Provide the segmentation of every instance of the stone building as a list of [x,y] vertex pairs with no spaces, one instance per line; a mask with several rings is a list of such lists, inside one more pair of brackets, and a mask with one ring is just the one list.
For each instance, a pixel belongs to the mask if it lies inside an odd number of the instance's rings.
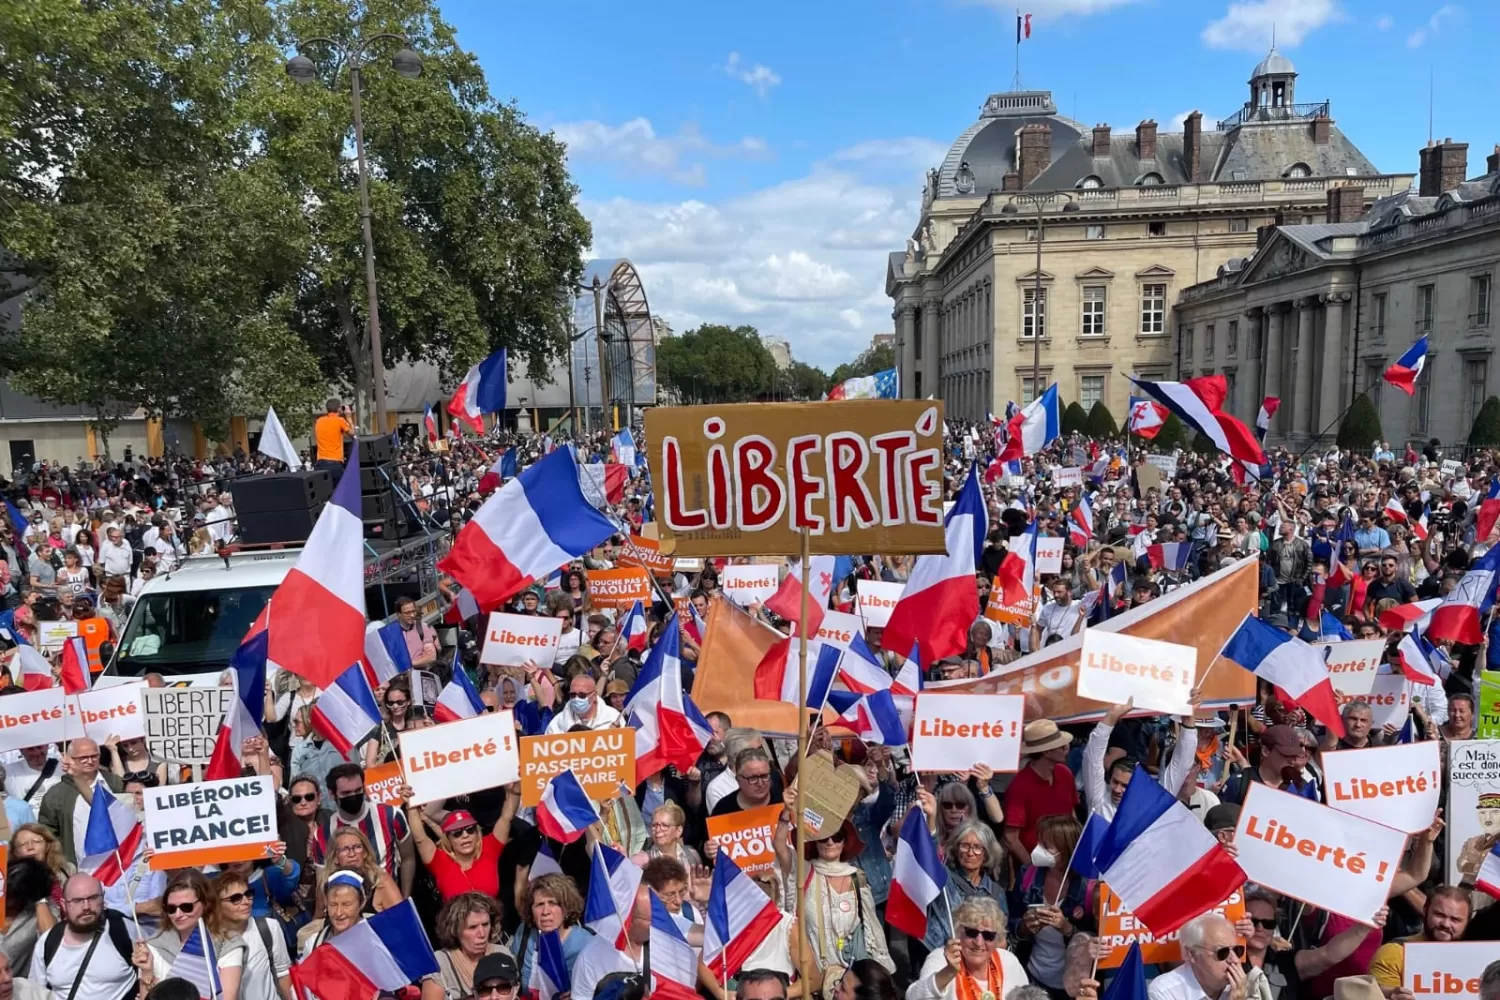
[[[1184,377],[1219,372],[1230,382],[1235,415],[1252,417],[1264,395],[1282,399],[1271,429],[1273,439],[1299,447],[1336,434],[1339,418],[1356,393],[1369,392],[1388,440],[1463,442],[1485,397],[1497,391],[1490,366],[1498,337],[1494,315],[1495,276],[1500,259],[1500,145],[1487,158],[1484,174],[1468,181],[1467,145],[1446,139],[1420,150],[1419,188],[1381,198],[1365,209],[1366,194],[1354,182],[1328,193],[1326,222],[1266,227],[1252,256],[1228,260],[1216,278],[1183,289],[1176,303],[1174,370]],[[1426,367],[1411,397],[1382,381],[1382,372],[1424,334],[1430,339]]]
[[1187,116],[1181,132],[1164,132],[1150,119],[1121,134],[1105,123],[1091,128],[1060,115],[1049,91],[999,92],[988,97],[977,120],[956,139],[942,163],[928,172],[920,217],[905,251],[889,254],[886,286],[893,303],[902,394],[912,399],[939,394],[952,416],[976,420],[1034,396],[1033,369],[1042,388],[1056,381],[1064,401],[1105,402],[1119,419],[1131,390],[1126,375],[1165,379],[1175,370],[1173,303],[1181,289],[1212,277],[1224,260],[1254,251],[1257,230],[1275,219],[1324,222],[1329,190],[1355,183],[1369,201],[1407,189],[1412,175],[1383,175],[1335,125],[1329,101],[1296,102],[1297,71],[1274,48],[1251,74],[1248,98],[1237,113],[1209,125],[1197,111]]

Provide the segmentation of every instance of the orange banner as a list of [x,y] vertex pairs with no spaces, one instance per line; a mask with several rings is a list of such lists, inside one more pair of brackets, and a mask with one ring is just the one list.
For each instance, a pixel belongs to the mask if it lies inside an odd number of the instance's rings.
[[733,859],[740,868],[748,873],[775,869],[776,863],[773,839],[779,816],[784,806],[773,804],[720,816],[710,816],[707,820],[707,831],[710,838],[718,839],[721,855]]
[[393,761],[365,769],[365,777],[366,797],[373,803],[385,805],[394,805],[402,801],[398,789],[405,783],[399,761]]
[[[1155,937],[1124,905],[1104,883],[1099,883],[1099,940],[1106,949],[1097,962],[1100,969],[1117,968],[1122,964],[1132,943],[1140,942],[1143,963],[1152,964],[1183,961],[1177,932],[1161,938]],[[1243,891],[1236,891],[1230,898],[1213,909],[1233,923],[1243,918],[1246,913]]]
[[1036,600],[1035,595],[1029,600],[1013,605],[1003,603],[1002,589],[997,582],[992,585],[983,614],[985,618],[1002,623],[1023,627],[1030,626],[1033,617]]
[[[703,642],[701,646],[692,697],[702,712],[721,711],[727,713],[736,727],[748,727],[775,734],[795,734],[798,730],[797,706],[787,702],[755,700],[753,696],[754,671],[766,651],[784,636],[723,598],[710,602]],[[795,664],[798,653],[795,642],[790,653]]]
[[587,577],[587,586],[590,602],[594,609],[612,608],[628,609],[638,600],[649,607],[651,600],[651,585],[647,571],[637,566],[623,569],[601,570],[589,570]]
[[674,574],[676,560],[674,556],[663,554],[660,550],[660,542],[655,539],[632,535],[626,543],[618,551],[618,561],[620,565],[643,567],[656,576],[669,578]]
[[575,733],[521,737],[519,743],[522,806],[535,806],[540,802],[550,779],[563,770],[572,771],[591,800],[608,801],[619,796],[621,783],[633,789],[636,784],[635,728],[623,727]]

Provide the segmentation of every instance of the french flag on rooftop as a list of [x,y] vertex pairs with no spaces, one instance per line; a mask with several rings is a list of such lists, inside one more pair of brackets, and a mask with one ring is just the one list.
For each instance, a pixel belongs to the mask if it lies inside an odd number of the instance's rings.
[[501,412],[505,409],[507,385],[507,351],[502,348],[470,368],[447,404],[447,411],[459,422],[471,428],[475,434],[482,435],[485,431],[483,414]]
[[642,601],[636,600],[626,615],[618,635],[626,642],[627,649],[641,653],[645,652],[650,631]]
[[1176,572],[1187,570],[1192,550],[1191,543],[1181,542],[1168,542],[1146,546],[1146,554],[1152,568]]
[[1002,461],[1021,459],[1041,451],[1061,434],[1059,398],[1056,383],[1046,389],[1043,394],[1008,420],[1007,427],[1007,439],[998,457]]
[[963,652],[968,629],[980,612],[974,576],[985,546],[988,526],[987,511],[980,485],[977,465],[972,465],[954,504],[945,517],[945,554],[918,556],[902,595],[891,614],[883,635],[883,645],[899,650],[909,650],[920,643],[920,659],[927,664]]
[[1225,900],[1247,880],[1243,871],[1196,816],[1141,767],[1133,775],[1094,857],[1100,875],[1131,912],[1158,938],[1171,932]]
[[637,780],[643,780],[671,764],[684,775],[697,761],[712,735],[710,726],[685,689],[680,660],[680,633],[675,612],[668,620],[659,639],[648,655],[625,701],[625,715],[636,728]]
[[655,891],[650,891],[651,913],[649,937],[651,984],[650,995],[661,1000],[697,1000],[696,984],[699,961],[698,955],[689,944],[668,910]]
[[1212,441],[1217,449],[1242,462],[1253,463],[1257,468],[1265,463],[1264,451],[1253,433],[1238,419],[1221,411],[1227,395],[1227,383],[1223,375],[1211,375],[1180,382],[1131,379],[1149,396],[1175,414],[1186,424]]
[[536,826],[544,835],[562,843],[571,843],[583,837],[588,827],[600,819],[597,809],[588,797],[573,771],[560,771],[548,781],[541,800],[535,809]]
[[260,631],[241,643],[231,657],[228,669],[234,681],[235,698],[221,725],[211,758],[205,769],[203,780],[208,781],[241,777],[244,764],[242,753],[244,742],[260,733],[263,725],[267,664],[268,632]]
[[942,892],[949,876],[939,855],[921,809],[908,810],[900,830],[893,865],[886,916],[888,924],[919,941],[926,935],[928,909]]
[[354,663],[338,676],[332,685],[324,690],[311,709],[310,716],[313,729],[348,759],[352,749],[381,722],[381,715],[361,665]]
[[363,658],[366,617],[364,563],[364,537],[360,489],[358,440],[351,445],[350,460],[331,498],[322,511],[296,563],[270,599],[277,609],[274,623],[266,612],[269,661],[325,689]]
[[1473,562],[1458,584],[1433,611],[1426,633],[1428,639],[1449,639],[1455,642],[1476,645],[1483,640],[1482,618],[1493,607],[1496,595],[1497,573],[1500,569],[1500,544],[1492,547],[1481,557]]
[[65,640],[61,652],[59,674],[65,694],[80,694],[89,691],[91,678],[85,641],[82,637],[74,636]]
[[571,991],[571,981],[558,930],[554,929],[537,935],[537,954],[534,961],[529,985],[537,1000],[553,1000],[557,995]]
[[357,922],[351,928],[320,945],[304,960],[291,968],[291,975],[299,1000],[309,993],[324,1000],[367,1000],[377,992],[394,993],[440,972],[434,953],[413,903],[406,901]]
[[809,563],[811,584],[806,588],[808,620],[804,630],[802,620],[802,596],[804,591],[800,561],[794,561],[774,594],[763,603],[765,607],[780,618],[798,625],[801,630],[812,636],[821,628],[833,586],[836,556],[814,556]]
[[1425,334],[1415,343],[1383,373],[1383,379],[1409,395],[1415,395],[1415,383],[1425,367],[1428,351],[1428,338]]
[[105,886],[114,885],[131,866],[143,844],[143,827],[137,812],[124,800],[114,795],[102,780],[95,784],[90,805],[83,846],[84,855],[79,869],[91,874]]
[[375,688],[412,669],[411,659],[404,632],[398,620],[383,624],[377,622],[371,623],[366,632],[364,643],[365,656],[363,661],[371,687]]
[[1163,426],[1170,411],[1149,398],[1132,396],[1129,399],[1129,409],[1127,421],[1127,431],[1148,440],[1155,438]]
[[1326,662],[1326,649],[1322,651],[1287,634],[1253,615],[1248,615],[1219,653],[1271,684],[1287,699],[1294,702],[1341,738],[1345,732]]
[[459,721],[476,717],[484,712],[484,704],[458,657],[455,651],[451,680],[444,686],[433,708],[434,719],[439,723]]
[[907,742],[907,733],[890,690],[886,689],[861,696],[839,716],[840,723],[851,730],[857,738],[867,743],[889,746],[905,746]]
[[[493,606],[593,548],[616,532],[614,526],[585,500],[570,451],[561,448],[528,467],[494,493],[460,531],[449,553],[437,565],[468,589],[478,606]],[[361,549],[356,546],[355,557],[361,559]],[[342,487],[351,477],[346,474]]]
[[755,884],[725,852],[716,858],[704,923],[703,953],[705,962],[715,978],[721,981],[736,976],[752,953],[772,933],[782,918],[776,904]]
[[584,902],[583,924],[598,936],[613,942],[616,947],[625,947],[626,928],[631,917],[637,892],[642,880],[642,868],[617,851],[602,842],[596,842],[592,857],[587,897]]

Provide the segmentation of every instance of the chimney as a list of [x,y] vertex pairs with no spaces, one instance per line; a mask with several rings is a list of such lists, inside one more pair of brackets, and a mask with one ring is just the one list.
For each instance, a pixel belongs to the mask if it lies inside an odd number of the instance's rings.
[[1027,188],[1050,165],[1051,149],[1051,128],[1049,124],[1041,123],[1033,123],[1022,127],[1018,132],[1017,161],[1021,188]]
[[1002,191],[1015,191],[1021,189],[1020,174],[1014,171],[1011,171],[1004,174],[1002,180]]
[[1420,151],[1419,186],[1419,195],[1423,197],[1439,197],[1444,191],[1452,189],[1465,180],[1467,171],[1467,143],[1453,143],[1451,138],[1446,138],[1440,143],[1430,143]]
[[1486,172],[1490,174],[1500,173],[1500,144],[1495,144],[1493,152],[1486,158]]
[[1110,156],[1111,146],[1111,128],[1108,123],[1096,125],[1093,129],[1093,141],[1092,154],[1094,158],[1106,158]]
[[1202,116],[1199,111],[1193,110],[1184,121],[1183,151],[1185,167],[1190,183],[1199,180],[1199,173],[1202,147],[1201,130]]
[[1332,223],[1357,222],[1364,214],[1364,189],[1362,185],[1344,185],[1330,190],[1327,195],[1327,222]]
[[1142,160],[1154,160],[1156,156],[1157,124],[1153,119],[1146,119],[1139,123],[1136,129],[1137,147],[1138,158]]
[[1326,112],[1320,112],[1314,119],[1312,123],[1312,130],[1313,140],[1316,145],[1328,145],[1330,138],[1332,119],[1327,116]]

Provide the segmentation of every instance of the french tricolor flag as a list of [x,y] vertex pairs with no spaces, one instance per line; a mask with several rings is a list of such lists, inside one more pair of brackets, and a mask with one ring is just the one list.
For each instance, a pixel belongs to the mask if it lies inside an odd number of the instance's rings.
[[479,606],[472,593],[466,588],[460,587],[453,603],[444,610],[443,620],[445,624],[461,625],[467,620],[480,614],[482,610]]
[[115,796],[101,779],[95,784],[89,810],[83,845],[84,855],[79,868],[91,874],[106,886],[114,885],[132,865],[143,844],[143,828],[138,815],[128,802]]
[[271,597],[277,611],[274,624],[267,615],[269,661],[325,689],[363,657],[366,619],[364,563],[364,537],[360,497],[359,448],[357,441],[351,445],[351,458],[329,502],[325,505],[295,565]]
[[1295,702],[1336,735],[1343,738],[1345,731],[1326,663],[1326,648],[1323,652],[1252,615],[1248,615],[1219,653],[1274,686],[1286,700]]
[[1427,653],[1422,647],[1426,644],[1413,632],[1404,632],[1397,648],[1399,665],[1402,673],[1412,683],[1430,686],[1438,683],[1439,679],[1429,660]]
[[435,447],[440,439],[438,423],[431,405],[427,404],[423,419],[426,438],[429,447]]
[[886,914],[889,925],[919,941],[926,935],[928,909],[943,891],[949,875],[939,855],[921,809],[908,811],[901,827],[894,859]]
[[1069,536],[1074,545],[1081,549],[1085,549],[1094,536],[1094,522],[1092,508],[1087,498],[1080,492],[1077,504],[1070,510],[1068,518]]
[[434,719],[440,723],[459,721],[476,717],[484,712],[484,704],[468,675],[455,654],[451,680],[444,686],[433,708]]
[[1007,421],[1007,440],[997,458],[1002,461],[1019,459],[1038,453],[1060,436],[1060,410],[1057,386],[1053,383],[1042,394]]
[[625,640],[628,649],[641,653],[645,653],[649,631],[649,627],[642,601],[636,600],[627,614],[619,632],[620,637]]
[[1169,542],[1146,546],[1147,558],[1153,568],[1179,572],[1186,570],[1191,557],[1191,543],[1179,542]]
[[636,729],[637,780],[643,780],[670,764],[683,774],[694,766],[712,736],[710,725],[685,690],[679,652],[681,635],[675,613],[668,620],[659,639],[646,658],[625,703],[625,716]]
[[485,433],[483,414],[501,412],[505,409],[507,384],[507,351],[502,348],[469,369],[447,405],[448,412],[459,422],[468,426],[479,436]]
[[291,975],[298,1000],[303,1000],[310,995],[325,1000],[368,998],[377,993],[395,993],[428,977],[436,977],[439,971],[434,953],[413,903],[406,901],[359,921],[350,928],[320,945],[303,961],[292,966]]
[[1500,900],[1500,843],[1497,843],[1485,857],[1477,874],[1475,887]]
[[596,842],[592,857],[587,896],[584,901],[583,924],[597,936],[613,942],[616,947],[626,947],[626,929],[631,918],[637,892],[642,880],[642,869],[619,852],[601,842]]
[[996,576],[995,583],[1000,586],[1004,603],[1014,606],[1022,604],[1031,599],[1035,588],[1035,579],[1037,528],[1034,520],[1022,534],[1009,539],[1007,553]]
[[399,621],[393,621],[385,624],[373,623],[367,628],[364,643],[365,656],[363,661],[372,689],[388,682],[401,673],[409,672],[413,667],[404,632]]
[[171,978],[183,979],[193,984],[201,1000],[216,1000],[223,995],[223,986],[217,964],[218,960],[217,950],[201,916],[196,926],[171,962],[167,975]]
[[558,929],[538,934],[538,946],[529,985],[537,1000],[552,1000],[559,995],[571,991],[571,981]]
[[[499,487],[506,477],[505,472],[507,457],[512,455],[512,450],[508,448],[503,450],[488,470],[481,476],[476,485],[477,491],[482,495],[487,495]],[[514,460],[512,456],[510,465],[514,466]]]
[[1408,515],[1404,507],[1397,498],[1393,497],[1388,500],[1383,511],[1384,515],[1394,522],[1404,524],[1408,523]]
[[927,663],[964,652],[968,628],[980,614],[975,575],[985,546],[988,526],[986,507],[980,486],[978,467],[973,465],[953,505],[945,517],[945,554],[919,556],[883,633],[883,645],[896,650],[909,650],[920,643],[920,661]]
[[870,648],[862,633],[855,633],[848,647],[848,656],[841,659],[838,665],[837,676],[849,690],[857,694],[868,694],[891,688],[892,680],[880,660]]
[[781,918],[776,905],[726,853],[716,858],[704,922],[703,954],[708,968],[720,982],[736,976],[752,953],[775,929]]
[[1383,373],[1383,379],[1409,395],[1415,395],[1415,383],[1425,367],[1428,351],[1428,339],[1425,334]]
[[[776,643],[757,666],[753,681],[753,697],[757,700],[779,701],[794,704],[798,703],[801,689],[800,655],[797,651],[798,639],[790,637]],[[834,679],[839,671],[844,652],[830,643],[810,641],[806,707],[816,709],[825,703]]]
[[1223,375],[1211,375],[1179,382],[1131,380],[1156,401],[1178,416],[1180,420],[1212,441],[1217,449],[1243,462],[1254,464],[1257,468],[1265,464],[1264,451],[1253,433],[1238,419],[1221,411],[1227,395],[1227,381]]
[[588,797],[573,771],[560,771],[549,780],[535,811],[536,826],[545,836],[565,844],[573,842],[583,837],[590,825],[599,821],[600,817],[594,804]]
[[821,628],[833,586],[835,556],[815,556],[809,562],[811,584],[807,588],[808,621],[804,630],[801,618],[803,587],[800,561],[793,563],[774,594],[763,603],[765,607],[780,618],[796,624],[810,635],[815,634]]
[[371,689],[360,664],[354,663],[338,676],[332,685],[325,689],[311,709],[310,718],[314,730],[348,759],[351,750],[380,723],[381,717]]
[[1264,442],[1268,432],[1271,421],[1279,408],[1280,401],[1279,397],[1271,396],[1265,396],[1256,417],[1256,435],[1258,440]]
[[59,674],[65,694],[79,694],[89,691],[91,679],[85,639],[75,636],[65,640],[61,652]]
[[650,995],[661,1000],[697,1000],[696,984],[699,961],[698,955],[688,943],[681,930],[655,891],[650,891],[651,915],[649,938],[651,986]]
[[1483,641],[1481,621],[1494,605],[1496,593],[1497,571],[1500,571],[1500,544],[1492,547],[1481,557],[1473,562],[1458,584],[1433,611],[1426,633],[1428,639],[1449,639],[1458,643],[1477,645]]
[[[14,681],[27,691],[32,691],[50,688],[56,685],[53,668],[42,653],[30,645],[23,642],[17,646],[11,665],[11,673]],[[14,633],[15,637],[19,639],[19,633]]]
[[1142,768],[1136,769],[1094,857],[1100,875],[1131,912],[1157,937],[1165,936],[1225,900],[1247,881],[1244,872],[1196,816]]
[[587,502],[580,487],[571,451],[560,449],[529,466],[490,497],[460,531],[449,553],[437,565],[468,589],[477,606],[494,606],[588,551],[615,533],[615,527]]
[[890,690],[887,689],[860,696],[839,718],[840,723],[851,730],[858,738],[867,743],[889,746],[905,746],[907,742],[907,733]]
[[204,773],[203,780],[208,781],[241,777],[244,764],[242,753],[244,742],[262,731],[267,667],[268,632],[263,629],[242,642],[230,659],[229,670],[234,682],[235,699],[220,728],[213,753]]
[[1409,523],[1414,537],[1420,541],[1426,541],[1429,534],[1429,516],[1430,512],[1428,506],[1424,505],[1421,516],[1416,521]]

